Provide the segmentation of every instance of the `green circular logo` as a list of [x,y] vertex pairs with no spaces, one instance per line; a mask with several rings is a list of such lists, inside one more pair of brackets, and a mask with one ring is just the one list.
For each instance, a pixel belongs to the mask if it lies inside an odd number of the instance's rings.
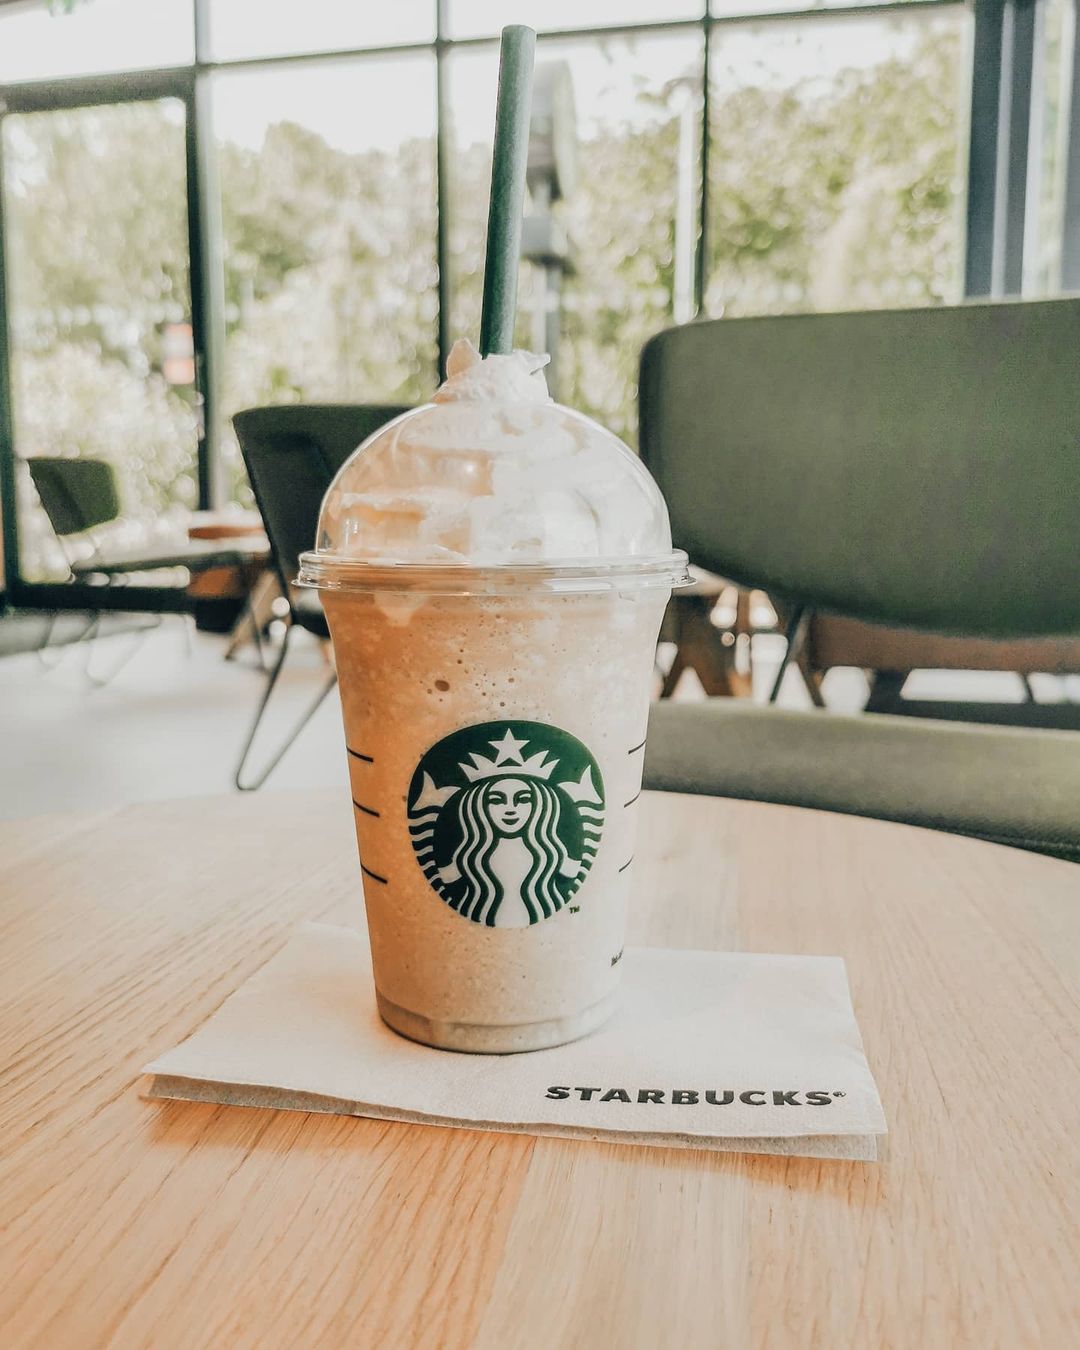
[[408,792],[408,824],[419,867],[441,899],[464,918],[492,927],[523,927],[553,916],[573,898],[591,867],[600,843],[604,820],[604,787],[597,761],[579,740],[559,728],[536,722],[515,720],[484,723],[454,732],[437,743],[420,759]]

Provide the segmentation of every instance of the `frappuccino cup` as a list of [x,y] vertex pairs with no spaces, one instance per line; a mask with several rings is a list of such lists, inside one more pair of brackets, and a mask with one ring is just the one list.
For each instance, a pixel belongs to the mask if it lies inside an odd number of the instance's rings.
[[672,586],[686,580],[686,555],[673,550],[663,498],[641,462],[608,431],[549,399],[538,359],[519,352],[482,358],[467,344],[457,344],[434,402],[401,417],[367,440],[340,470],[322,506],[316,550],[303,556],[300,584],[319,588],[328,620],[339,678],[361,870],[379,1011],[390,1027],[414,1040],[459,1051],[508,1052],[548,1047],[586,1035],[611,1015],[618,987],[656,638]]

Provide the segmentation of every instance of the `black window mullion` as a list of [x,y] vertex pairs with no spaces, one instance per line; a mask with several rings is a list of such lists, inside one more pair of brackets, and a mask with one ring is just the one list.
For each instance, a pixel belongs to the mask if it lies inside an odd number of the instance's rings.
[[1036,65],[1036,0],[976,0],[968,174],[965,292],[968,296],[1018,295],[1023,291],[1025,235],[1029,228],[1029,156],[1040,148],[1031,149],[1033,87]]
[[436,42],[435,46],[436,76],[436,238],[438,285],[438,369],[436,373],[439,383],[443,379],[451,341],[449,255],[449,190],[450,158],[449,135],[450,119],[446,64],[447,50],[446,37],[446,0],[436,0]]
[[1063,231],[1062,241],[1061,286],[1065,292],[1080,291],[1080,15],[1074,27],[1071,63],[1071,89],[1068,110],[1069,137],[1066,152]]
[[974,11],[974,31],[966,219],[965,293],[969,296],[989,296],[992,290],[998,166],[999,116],[1001,96],[1001,72],[1003,0],[976,0]]
[[1035,0],[1007,0],[1002,31],[1001,78],[1002,95],[999,120],[998,161],[992,288],[993,295],[1019,295],[1023,288],[1024,243],[1028,197],[1028,169],[1036,8]]
[[710,118],[710,53],[712,29],[708,17],[708,5],[706,4],[703,23],[702,90],[701,114],[702,118],[700,148],[700,202],[699,230],[694,283],[694,302],[695,314],[700,316],[704,311],[709,269],[708,251],[709,163],[711,137]]
[[193,12],[193,26],[195,61],[197,66],[207,63],[211,58],[209,37],[210,29],[210,20],[209,7],[213,0],[191,0]]
[[16,505],[17,489],[12,408],[11,353],[6,294],[5,213],[3,129],[3,116],[0,108],[0,530],[3,540],[3,576],[0,588],[6,602],[17,600],[20,582],[17,509]]
[[211,91],[208,74],[195,74],[186,104],[186,150],[189,262],[189,281],[197,389],[200,402],[198,441],[198,506],[204,510],[219,506],[222,495],[218,406],[222,390],[222,370],[224,350],[224,279],[220,203],[211,114]]

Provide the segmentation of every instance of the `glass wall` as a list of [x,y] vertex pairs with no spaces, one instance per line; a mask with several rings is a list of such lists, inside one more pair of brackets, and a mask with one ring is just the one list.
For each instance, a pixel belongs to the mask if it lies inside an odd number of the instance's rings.
[[[197,426],[186,225],[184,105],[174,98],[7,116],[3,120],[4,193],[14,436],[19,456],[80,456],[106,460],[115,468],[124,515],[110,529],[114,544],[133,543],[192,509],[197,499]],[[21,501],[21,571],[27,579],[64,578],[68,569],[25,471],[18,478]]]
[[504,24],[526,24],[541,32],[577,29],[599,29],[620,25],[651,24],[701,18],[703,10],[702,0],[451,0],[448,6],[448,37],[459,39],[496,35]]
[[305,0],[301,3],[286,3],[263,0],[212,0],[209,9],[209,57],[216,61],[259,58],[433,41],[436,35],[436,12],[431,0],[391,0],[387,3],[358,3],[347,0]]
[[1025,233],[1024,288],[1027,294],[1054,294],[1061,286],[1067,160],[1069,149],[1069,113],[1073,79],[1079,75],[1072,68],[1076,19],[1074,0],[1044,0],[1037,15],[1035,59],[1042,75],[1033,88],[1032,130],[1028,182],[1030,221]]
[[967,93],[966,12],[931,10],[719,27],[712,36],[707,311],[712,316],[910,306],[959,300],[962,286],[962,242],[964,101]]
[[227,421],[235,411],[260,404],[303,401],[420,402],[434,391],[438,367],[438,303],[435,70],[432,55],[425,53],[249,70],[214,77],[213,115],[220,182],[225,282],[224,388],[219,399],[228,492],[244,499],[243,472]]
[[[379,5],[313,0],[299,6],[237,0],[67,0],[0,8],[4,204],[17,453],[103,453],[122,466],[130,522],[161,520],[197,501],[199,483],[221,485],[221,500],[250,501],[228,419],[240,407],[276,401],[420,401],[433,391],[450,340],[477,336],[499,28],[510,21],[539,27],[537,94],[558,123],[555,154],[539,123],[531,166],[517,339],[552,351],[554,391],[634,442],[640,346],[659,328],[695,317],[939,303],[961,296],[973,9],[962,2],[755,0],[411,0]],[[1037,128],[1039,229],[1029,233],[1031,288],[1052,291],[1059,273],[1073,0],[1044,0]],[[44,575],[54,563],[31,496],[20,518],[25,574]],[[184,103],[149,96],[150,71],[179,69],[191,86],[192,133],[185,144]],[[204,367],[192,358],[190,292],[222,298],[193,330],[220,337]],[[198,468],[194,370],[206,370],[215,414]],[[66,107],[87,91],[92,106],[30,113],[16,95],[54,81]],[[194,288],[188,288],[188,245],[194,247]]]
[[0,11],[0,83],[51,79],[190,64],[194,58],[194,14],[192,0],[94,0],[89,3],[19,3]]
[[[517,338],[524,346],[554,348],[550,383],[559,398],[592,415],[632,442],[636,434],[635,401],[637,364],[643,342],[661,327],[693,315],[693,267],[699,229],[702,32],[540,40],[537,55],[537,82],[548,97],[564,106],[574,133],[572,150],[560,166],[559,198],[548,204],[545,177],[536,173],[527,212],[539,244],[565,241],[565,257],[554,259],[539,245],[522,269]],[[449,60],[451,176],[449,197],[451,329],[454,336],[475,336],[479,323],[487,185],[490,172],[491,118],[497,75],[497,50],[487,46],[456,51]],[[552,310],[557,321],[548,329],[544,320]],[[534,231],[526,226],[526,257]]]

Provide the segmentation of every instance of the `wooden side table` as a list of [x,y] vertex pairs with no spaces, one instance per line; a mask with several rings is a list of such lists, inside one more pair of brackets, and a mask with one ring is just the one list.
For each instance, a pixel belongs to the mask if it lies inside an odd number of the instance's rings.
[[644,944],[844,955],[869,1061],[877,1077],[891,1131],[880,1164],[705,1153],[499,1134],[333,1116],[139,1099],[139,1067],[195,1029],[307,919],[363,924],[351,805],[344,791],[196,799],[0,824],[2,1111],[0,1115],[0,1323],[5,1348],[253,1346],[263,1350],[379,1346],[491,1350],[560,1347],[888,1347],[892,1350],[1076,1344],[1080,1087],[1073,1062],[1080,1029],[1080,867],[990,844],[877,821],[715,798],[644,793],[629,941]]
[[[753,691],[752,660],[748,651],[745,671],[737,667],[738,639],[751,637],[750,593],[720,578],[694,569],[694,584],[673,593],[661,630],[660,641],[673,643],[676,648],[673,664],[662,679],[660,698],[672,696],[686,671],[691,670],[697,675],[707,696],[751,697]],[[727,626],[718,626],[713,620],[714,612],[724,593],[736,591],[734,622]]]
[[[250,560],[241,565],[209,569],[192,577],[187,591],[194,603],[197,625],[216,631],[230,631],[230,644],[226,654],[227,660],[247,641],[254,641],[260,629],[255,623],[263,624],[269,619],[268,604],[261,599],[269,587],[269,546],[261,517],[257,512],[204,511],[193,513],[188,525],[189,539],[219,540],[238,539],[251,551]],[[228,616],[223,623],[213,615],[223,606]],[[262,607],[256,619],[256,602]],[[237,604],[242,606],[238,615],[234,617]]]

